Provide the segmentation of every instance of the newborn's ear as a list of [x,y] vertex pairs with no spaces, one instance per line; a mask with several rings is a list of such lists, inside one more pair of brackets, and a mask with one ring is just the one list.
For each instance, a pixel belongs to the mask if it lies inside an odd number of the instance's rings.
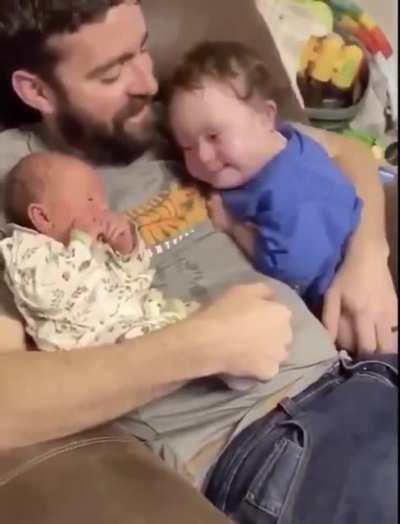
[[48,235],[51,228],[51,223],[48,216],[45,206],[42,204],[31,203],[28,208],[28,215],[30,220],[36,231],[43,234]]

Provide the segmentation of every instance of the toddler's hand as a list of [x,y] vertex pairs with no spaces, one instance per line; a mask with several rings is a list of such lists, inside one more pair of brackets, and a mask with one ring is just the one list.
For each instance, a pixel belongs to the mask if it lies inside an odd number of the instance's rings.
[[223,203],[221,196],[217,193],[213,193],[207,202],[207,206],[209,214],[215,228],[219,230],[228,234],[232,234],[233,229],[236,222],[234,218],[226,209]]
[[108,211],[103,214],[104,226],[103,233],[104,239],[114,250],[123,255],[127,255],[132,252],[137,243],[136,232],[127,218],[123,215],[119,213],[115,213],[111,211]]

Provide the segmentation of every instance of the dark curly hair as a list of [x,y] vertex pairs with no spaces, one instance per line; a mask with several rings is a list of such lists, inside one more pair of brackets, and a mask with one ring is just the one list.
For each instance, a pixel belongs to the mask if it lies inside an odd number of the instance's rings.
[[[245,100],[251,99],[255,93],[265,99],[275,99],[279,94],[279,88],[272,77],[268,67],[253,49],[239,42],[231,41],[204,41],[194,47],[186,54],[173,75],[166,96],[168,102],[176,90],[191,91],[201,88],[204,79],[209,78],[219,81],[230,83],[237,96]],[[239,93],[234,83],[237,78],[242,78],[244,92]]]
[[92,22],[104,16],[110,8],[128,1],[132,3],[139,4],[141,0],[0,0],[0,124],[10,127],[39,120],[39,113],[25,105],[19,98],[14,91],[11,83],[13,72],[20,69],[24,69],[39,75],[47,81],[52,81],[54,67],[60,57],[48,47],[48,40],[52,35],[77,32],[83,24]]

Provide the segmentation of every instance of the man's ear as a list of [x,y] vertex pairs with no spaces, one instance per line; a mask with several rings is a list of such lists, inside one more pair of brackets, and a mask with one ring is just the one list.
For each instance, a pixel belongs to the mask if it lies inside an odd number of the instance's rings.
[[37,110],[44,115],[53,113],[55,109],[53,92],[46,82],[41,79],[38,75],[24,70],[16,70],[12,76],[12,85],[14,90],[23,102],[27,105]]
[[48,235],[52,227],[52,223],[49,218],[46,208],[43,204],[31,203],[28,208],[28,215],[30,220],[36,231],[37,231],[45,235]]

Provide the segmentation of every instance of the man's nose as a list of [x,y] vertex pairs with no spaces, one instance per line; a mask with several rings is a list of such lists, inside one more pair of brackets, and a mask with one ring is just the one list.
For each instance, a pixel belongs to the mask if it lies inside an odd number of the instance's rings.
[[137,96],[138,95],[154,96],[158,90],[158,83],[154,75],[151,61],[145,63],[141,63],[133,61],[131,67],[131,77],[127,89],[129,95]]

